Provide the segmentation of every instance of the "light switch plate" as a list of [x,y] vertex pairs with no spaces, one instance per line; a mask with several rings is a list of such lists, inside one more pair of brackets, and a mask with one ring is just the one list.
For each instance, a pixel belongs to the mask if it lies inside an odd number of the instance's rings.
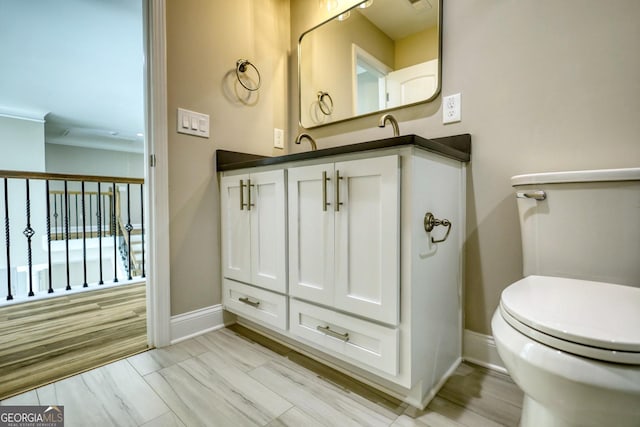
[[443,122],[444,124],[456,122],[461,122],[461,94],[459,93],[449,96],[443,97],[442,103],[443,115]]
[[178,108],[177,127],[177,132],[207,138],[209,137],[209,115],[180,108]]

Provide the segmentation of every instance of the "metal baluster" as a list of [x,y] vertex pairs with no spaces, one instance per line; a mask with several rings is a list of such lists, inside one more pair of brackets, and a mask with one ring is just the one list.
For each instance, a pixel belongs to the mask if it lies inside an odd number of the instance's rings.
[[112,204],[112,212],[113,236],[113,247],[114,277],[113,283],[118,282],[117,273],[117,265],[118,261],[117,256],[117,245],[118,225],[116,222],[116,185],[114,181],[113,186],[113,198],[114,202]]
[[97,183],[98,189],[98,207],[97,211],[98,217],[98,225],[99,229],[98,233],[99,245],[99,285],[103,285],[102,262],[102,224],[101,217],[102,213],[101,206],[101,183],[99,182]]
[[92,199],[91,193],[89,196],[89,212],[90,228],[89,226],[90,233],[90,237],[93,237],[93,227],[92,222],[93,218]]
[[132,226],[130,222],[130,185],[131,184],[127,183],[127,224],[124,226],[127,232],[128,240],[128,246],[127,250],[128,258],[128,280],[132,280],[132,273],[131,275],[132,265],[131,254],[132,250],[131,235]]
[[[52,272],[51,249],[51,223],[50,219],[51,215],[50,206],[50,187],[48,178],[45,182],[46,186],[46,208],[47,212],[46,223],[47,230],[48,264],[48,293],[53,293],[54,291],[52,285]],[[55,196],[54,201],[55,203]]]
[[5,176],[4,181],[4,190],[5,212],[5,228],[6,240],[7,278],[7,300],[12,300],[13,298],[11,291],[11,273],[10,250],[10,226],[9,219],[8,196],[8,180]]
[[100,197],[100,200],[98,204],[100,207],[99,212],[100,210],[100,227],[98,227],[98,233],[100,233],[101,234],[97,237],[102,237],[102,233],[104,233],[104,208],[107,202],[106,202],[104,198],[104,194],[100,194],[100,183],[98,183],[98,197]]
[[78,215],[78,195],[76,194],[74,195],[75,201],[75,238],[78,238],[78,230],[79,226]]
[[102,216],[101,233],[104,237],[105,234],[106,224],[106,214],[107,198],[105,194],[104,194],[100,197],[102,197]]
[[54,200],[54,215],[55,235],[55,239],[58,240],[58,224],[57,219],[58,221],[57,202],[57,196],[54,192],[53,196]]
[[[83,287],[88,287],[87,278],[87,266],[86,243],[86,210],[85,203],[86,205],[85,194],[85,183],[83,180],[81,184],[82,216],[82,227],[83,249],[83,279],[84,277]],[[77,201],[77,195],[76,198]],[[77,225],[76,228],[77,231]]]
[[68,193],[68,184],[67,180],[64,180],[64,215],[65,239],[66,261],[66,277],[67,281],[66,290],[71,290],[70,281],[70,269],[69,246],[69,219],[70,211]]
[[27,223],[23,233],[27,239],[27,253],[29,281],[29,291],[28,296],[34,296],[33,288],[32,265],[32,249],[31,240],[35,232],[31,226],[30,190],[29,179],[25,179],[26,187],[26,215]]
[[146,278],[145,269],[145,243],[144,212],[144,197],[143,184],[140,184],[140,195],[141,217],[141,233],[142,255],[142,276],[140,277]]

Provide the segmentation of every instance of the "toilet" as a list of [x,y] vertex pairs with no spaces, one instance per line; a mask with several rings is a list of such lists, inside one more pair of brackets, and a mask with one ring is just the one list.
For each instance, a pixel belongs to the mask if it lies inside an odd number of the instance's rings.
[[510,180],[515,190],[521,228],[524,278],[508,286],[502,293],[499,305],[492,318],[492,330],[498,352],[512,378],[524,392],[521,427],[640,426],[640,168],[530,174],[515,176]]

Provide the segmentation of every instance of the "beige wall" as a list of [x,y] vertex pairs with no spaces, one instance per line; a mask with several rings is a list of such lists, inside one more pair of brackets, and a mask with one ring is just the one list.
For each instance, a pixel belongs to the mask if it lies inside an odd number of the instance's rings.
[[[490,317],[498,303],[501,289],[521,276],[520,234],[509,177],[522,172],[638,166],[640,162],[640,52],[637,48],[640,32],[636,17],[640,16],[640,1],[624,0],[609,3],[593,0],[470,0],[463,2],[444,2],[442,94],[462,93],[462,123],[442,125],[441,99],[394,113],[401,122],[401,132],[435,137],[471,132],[474,146],[467,181],[466,304],[466,328],[490,334]],[[296,46],[299,34],[326,19],[313,0],[291,0],[291,32],[289,36],[287,1],[238,1],[168,0],[168,69],[170,152],[171,275],[172,314],[182,313],[220,302],[217,185],[213,168],[215,147],[270,155],[280,153],[271,148],[272,126],[288,126],[289,151],[307,149],[290,143],[298,130],[297,78],[289,78],[285,61],[289,51],[289,70],[297,70]],[[228,98],[223,90],[224,76],[241,56],[254,60],[264,75],[271,74],[256,106],[247,106]],[[389,136],[390,129],[377,129],[377,115],[311,130],[321,148]],[[212,114],[212,138],[207,140],[175,134],[175,110],[178,106]]]
[[438,27],[434,26],[396,41],[395,46],[395,60],[394,69],[400,69],[438,58]]
[[[428,138],[466,133],[472,134],[472,160],[469,165],[467,187],[466,296],[466,329],[490,334],[490,318],[498,303],[500,291],[521,276],[521,256],[519,226],[509,178],[515,174],[540,171],[640,166],[640,52],[638,48],[640,3],[635,0],[604,2],[597,0],[468,0],[463,2],[444,2],[443,74],[442,91],[444,95],[462,93],[462,123],[442,125],[441,100],[396,112],[402,133],[416,133]],[[358,142],[389,135],[389,129],[376,129],[377,116],[315,129],[311,133],[318,141],[319,148]],[[309,25],[292,20],[292,40]],[[315,2],[292,1],[292,17],[295,7],[316,7]],[[309,15],[298,10],[299,17]],[[292,152],[301,149],[291,145]]]
[[[167,28],[169,160],[170,255],[171,261],[171,313],[175,315],[219,303],[221,298],[220,275],[218,186],[215,171],[215,150],[219,148],[273,156],[282,151],[272,148],[274,126],[286,130],[288,117],[287,94],[288,71],[287,57],[290,44],[288,0],[167,0]],[[178,107],[209,114],[211,119],[209,140],[176,133],[176,111]],[[250,96],[237,85],[234,72],[236,61],[241,58],[248,59],[256,65],[262,76],[262,88]]]

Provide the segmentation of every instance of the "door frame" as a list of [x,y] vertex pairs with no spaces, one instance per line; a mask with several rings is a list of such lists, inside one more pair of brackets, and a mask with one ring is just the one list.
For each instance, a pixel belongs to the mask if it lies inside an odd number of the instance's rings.
[[145,206],[148,213],[147,226],[149,252],[149,265],[147,279],[147,333],[149,347],[162,347],[170,344],[170,278],[168,164],[168,140],[166,54],[166,0],[143,0],[143,13],[145,45],[145,126],[146,130],[145,153],[145,180],[147,187]]

